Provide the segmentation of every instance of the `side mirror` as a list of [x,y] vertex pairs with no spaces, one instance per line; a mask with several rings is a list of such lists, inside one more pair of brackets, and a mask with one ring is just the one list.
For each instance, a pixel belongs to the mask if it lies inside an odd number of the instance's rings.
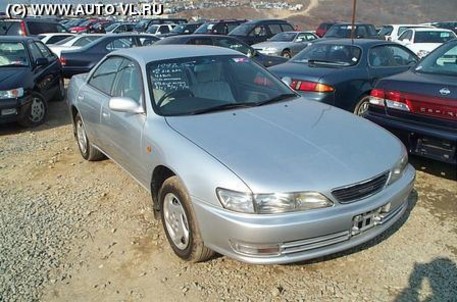
[[37,58],[35,61],[35,65],[38,66],[43,66],[48,64],[48,62],[49,64],[48,59],[44,58]]
[[114,111],[131,113],[136,114],[144,113],[144,108],[131,98],[129,97],[112,97],[109,101],[109,108]]

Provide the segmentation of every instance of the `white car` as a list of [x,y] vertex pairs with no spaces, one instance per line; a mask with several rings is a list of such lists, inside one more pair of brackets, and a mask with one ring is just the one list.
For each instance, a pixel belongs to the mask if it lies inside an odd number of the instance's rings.
[[457,36],[452,30],[433,28],[412,28],[404,31],[399,37],[397,42],[404,45],[414,52],[418,57],[422,58],[442,44],[455,38],[457,38]]
[[44,44],[51,45],[59,42],[67,38],[72,37],[75,35],[72,33],[42,33],[44,34],[39,34],[38,37]]
[[154,24],[150,26],[149,26],[146,32],[153,35],[167,34],[168,33],[177,25],[175,24]]
[[77,35],[74,35],[55,44],[51,45],[49,45],[49,47],[53,53],[55,53],[59,58],[60,56],[62,51],[65,50],[70,50],[80,48],[103,36],[103,34],[81,34]]
[[425,25],[423,24],[384,24],[386,25],[382,25],[381,29],[378,34],[381,38],[383,38],[388,41],[397,41],[399,36],[406,30],[408,29],[415,28],[433,28],[435,27]]

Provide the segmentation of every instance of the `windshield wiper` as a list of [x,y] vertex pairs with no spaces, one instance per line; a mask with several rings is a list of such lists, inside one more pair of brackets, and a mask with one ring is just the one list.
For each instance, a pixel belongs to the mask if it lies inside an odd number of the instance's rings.
[[187,114],[193,115],[206,113],[219,111],[232,109],[241,108],[247,108],[255,106],[257,106],[257,103],[247,102],[243,103],[228,103],[206,108],[196,110],[189,113]]
[[277,102],[281,101],[294,97],[298,97],[298,95],[294,93],[284,93],[286,94],[281,94],[271,99],[255,103],[256,106],[260,106]]

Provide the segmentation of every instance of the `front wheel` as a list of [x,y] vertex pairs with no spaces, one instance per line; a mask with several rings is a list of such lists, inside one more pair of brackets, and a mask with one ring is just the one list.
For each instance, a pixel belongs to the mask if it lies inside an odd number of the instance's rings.
[[207,260],[213,256],[214,252],[206,247],[203,243],[192,206],[191,200],[185,188],[176,176],[167,179],[163,184],[159,193],[159,198],[161,205],[161,218],[164,230],[169,243],[176,255],[184,260],[192,262],[199,262]]
[[361,98],[355,107],[354,112],[354,114],[358,116],[362,116],[368,109],[369,105],[369,99],[370,97],[366,95]]
[[288,59],[290,59],[292,56],[290,51],[289,50],[285,50],[282,52],[282,56]]
[[18,120],[19,124],[25,127],[32,127],[40,125],[44,122],[47,115],[48,109],[47,103],[45,99],[40,95],[34,92],[31,97],[31,101],[25,105],[24,105],[22,109]]

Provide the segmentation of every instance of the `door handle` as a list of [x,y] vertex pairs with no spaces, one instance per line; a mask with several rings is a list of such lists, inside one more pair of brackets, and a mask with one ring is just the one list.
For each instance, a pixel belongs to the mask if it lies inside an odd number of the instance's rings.
[[80,101],[83,101],[84,100],[84,96],[82,95],[78,95],[77,99]]

